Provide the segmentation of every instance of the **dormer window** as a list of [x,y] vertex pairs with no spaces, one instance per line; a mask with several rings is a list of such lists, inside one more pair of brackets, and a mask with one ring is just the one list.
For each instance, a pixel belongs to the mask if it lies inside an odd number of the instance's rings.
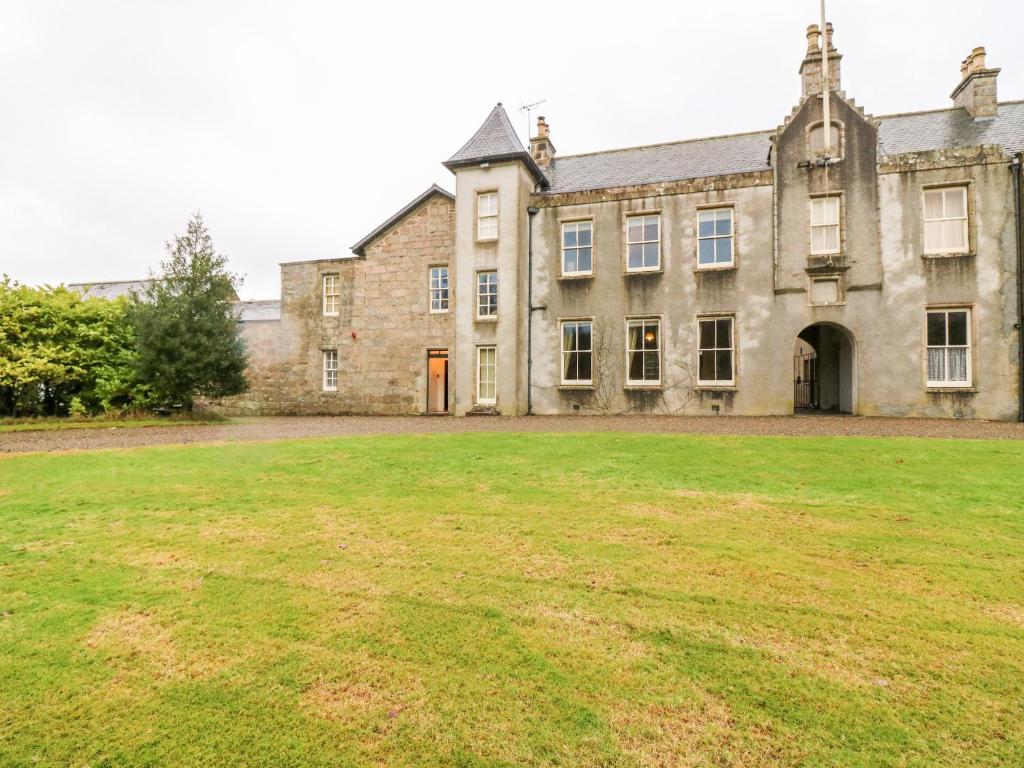
[[[808,144],[809,154],[812,159],[823,157],[826,154],[825,149],[825,131],[823,123],[811,127],[808,133]],[[829,157],[834,158],[842,157],[840,125],[832,121],[831,125],[830,148],[828,152]]]

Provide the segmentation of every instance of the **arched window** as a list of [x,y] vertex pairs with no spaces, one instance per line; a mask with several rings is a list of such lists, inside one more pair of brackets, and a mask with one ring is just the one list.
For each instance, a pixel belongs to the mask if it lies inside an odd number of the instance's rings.
[[[820,157],[825,154],[824,129],[824,124],[818,124],[811,128],[808,135],[809,151],[812,158]],[[839,123],[832,122],[831,127],[831,143],[828,155],[833,158],[842,156],[842,151],[840,141],[841,135]]]

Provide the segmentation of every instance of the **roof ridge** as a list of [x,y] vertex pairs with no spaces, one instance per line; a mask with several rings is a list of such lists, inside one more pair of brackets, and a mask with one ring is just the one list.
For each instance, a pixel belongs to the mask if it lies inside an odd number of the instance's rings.
[[641,145],[636,145],[618,148],[599,150],[568,155],[555,155],[555,162],[562,159],[582,157],[643,149],[655,148],[720,139],[762,135],[768,136],[774,133],[774,129],[763,129],[732,134],[725,134],[670,141]]

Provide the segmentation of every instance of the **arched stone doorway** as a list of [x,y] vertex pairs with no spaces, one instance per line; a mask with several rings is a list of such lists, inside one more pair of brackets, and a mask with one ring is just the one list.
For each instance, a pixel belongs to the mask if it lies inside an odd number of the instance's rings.
[[834,323],[815,323],[803,329],[798,335],[794,345],[793,356],[794,412],[801,413],[812,412],[857,413],[856,360],[856,349],[854,337],[846,328]]

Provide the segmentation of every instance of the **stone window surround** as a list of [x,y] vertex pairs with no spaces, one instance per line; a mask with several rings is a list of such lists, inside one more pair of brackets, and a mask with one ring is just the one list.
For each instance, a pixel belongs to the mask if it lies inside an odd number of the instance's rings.
[[[806,210],[808,216],[806,229],[807,245],[807,253],[810,258],[817,258],[828,257],[839,258],[844,256],[846,252],[846,211],[845,190],[834,190],[829,192],[809,194]],[[839,198],[839,220],[838,225],[839,233],[838,252],[816,253],[812,251],[811,218],[812,200],[832,197]]]
[[[597,349],[595,347],[595,328],[596,322],[594,316],[568,316],[556,318],[555,328],[558,337],[557,346],[558,351],[559,379],[558,390],[593,390],[595,385],[595,370]],[[562,325],[567,322],[587,322],[591,324],[591,378],[590,382],[574,381],[567,381],[563,379],[564,367],[563,357],[565,352],[562,347],[563,340]]]
[[[560,217],[556,219],[558,226],[558,275],[557,279],[569,281],[574,280],[586,280],[594,278],[595,256],[595,243],[596,223],[594,215],[581,215],[577,216]],[[590,272],[563,273],[564,261],[564,239],[563,226],[569,223],[591,222],[591,268]]]
[[[976,207],[975,205],[974,182],[971,178],[922,184],[920,188],[919,202],[920,208],[918,219],[920,226],[920,247],[922,258],[927,259],[970,257],[977,255]],[[940,189],[955,188],[960,186],[966,190],[967,218],[967,250],[945,253],[929,253],[925,251],[924,242],[924,198],[925,192]]]
[[[643,314],[639,315],[625,315],[623,327],[625,334],[623,342],[623,348],[625,365],[624,374],[624,390],[631,391],[643,391],[662,390],[664,386],[664,368],[665,348],[664,333],[665,323],[663,314]],[[630,352],[629,347],[629,330],[631,321],[658,321],[658,334],[659,378],[657,382],[634,382],[629,379]]]
[[[945,303],[927,304],[923,306],[921,329],[921,367],[922,385],[928,394],[942,394],[949,393],[972,394],[980,391],[977,384],[979,370],[977,353],[978,323],[976,306],[970,302],[958,303]],[[928,380],[927,360],[928,354],[927,331],[928,314],[933,311],[967,310],[968,314],[968,381],[963,385],[929,385]]]
[[[663,274],[665,267],[665,250],[664,246],[665,236],[663,209],[659,207],[626,211],[622,213],[621,231],[622,271],[623,275],[628,277],[635,276],[656,275]],[[628,231],[628,222],[630,218],[640,216],[657,215],[659,219],[658,268],[644,268],[630,269],[628,265],[628,252],[629,248]]]
[[[838,128],[839,140],[838,155],[830,156],[830,161],[838,161],[844,159],[846,152],[845,142],[846,138],[845,123],[832,116],[831,123]],[[818,160],[821,156],[815,155],[811,147],[811,132],[815,129],[824,126],[824,119],[809,123],[805,128],[805,141],[806,157],[812,162]]]
[[[703,203],[695,206],[695,217],[696,227],[694,237],[694,255],[695,271],[705,272],[737,269],[739,260],[737,203],[733,201],[724,201],[712,203]],[[729,209],[732,213],[732,262],[728,264],[714,264],[704,265],[700,264],[699,257],[700,238],[699,233],[699,218],[702,211],[718,210],[719,209]]]
[[[480,243],[497,243],[500,233],[500,210],[501,210],[499,189],[497,187],[487,186],[473,190],[474,210],[474,241]],[[480,237],[480,224],[481,220],[480,211],[480,201],[482,196],[491,194],[495,196],[495,212],[494,216],[495,220],[496,233],[494,237]]]
[[[697,374],[694,378],[693,390],[698,391],[725,392],[738,392],[740,373],[739,369],[740,349],[736,311],[720,311],[718,312],[697,312],[695,317],[697,356]],[[699,378],[700,324],[701,320],[722,319],[727,318],[732,319],[732,381],[727,383],[702,382]]]

